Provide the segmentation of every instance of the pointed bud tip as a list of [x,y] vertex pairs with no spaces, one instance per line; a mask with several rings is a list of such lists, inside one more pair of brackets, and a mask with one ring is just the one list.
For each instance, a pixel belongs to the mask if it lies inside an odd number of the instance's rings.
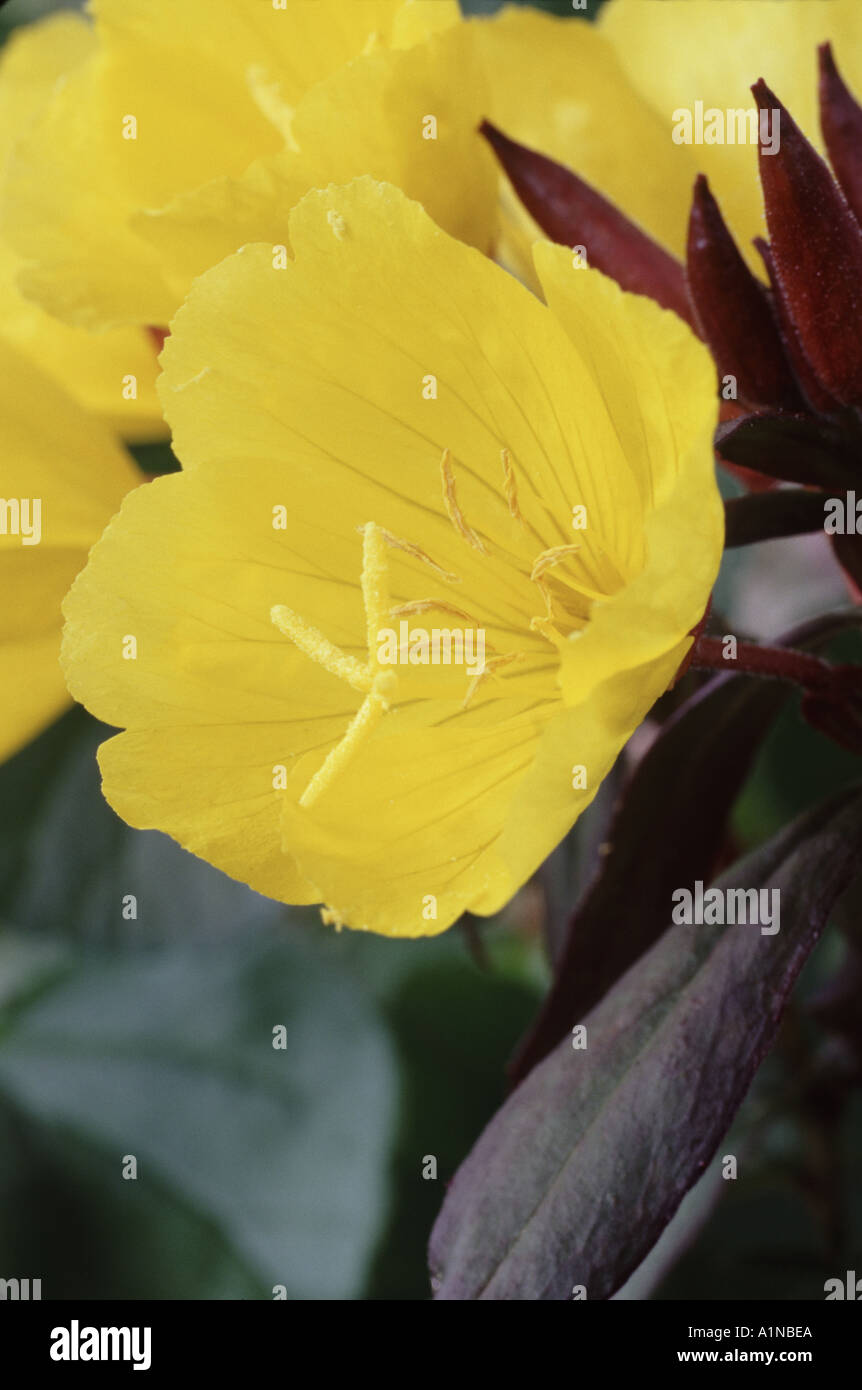
[[837,76],[837,68],[832,50],[831,42],[828,41],[818,46],[817,50],[821,75]]
[[751,90],[759,110],[778,108],[783,111],[782,105],[762,77],[752,86]]
[[486,139],[491,146],[498,154],[504,151],[508,151],[519,148],[517,143],[487,119],[483,119],[476,131]]

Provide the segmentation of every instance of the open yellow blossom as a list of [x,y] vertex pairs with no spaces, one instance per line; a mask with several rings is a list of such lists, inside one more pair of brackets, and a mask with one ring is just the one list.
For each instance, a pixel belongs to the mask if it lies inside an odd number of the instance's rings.
[[[674,112],[684,108],[755,109],[750,86],[764,76],[817,149],[823,150],[817,110],[817,46],[831,38],[843,76],[856,91],[862,90],[862,4],[857,0],[623,0],[607,0],[594,26],[582,19],[561,19],[532,10],[507,8],[491,20],[470,21],[489,74],[490,119],[511,137],[570,167],[675,255],[683,258],[695,174],[704,172],[740,247],[757,273],[763,273],[750,239],[765,232],[754,145],[733,143],[678,144],[673,142]],[[501,256],[522,267],[534,227],[507,192],[507,215]]]
[[2,230],[26,262],[20,281],[27,295],[65,322],[89,328],[168,324],[195,276],[250,240],[285,243],[289,208],[311,187],[367,173],[401,185],[451,232],[488,249],[495,213],[496,174],[490,154],[475,131],[487,105],[472,39],[455,0],[166,0],[90,0],[94,24],[85,56],[53,91],[14,149],[2,191]]
[[59,662],[62,598],[86,559],[87,553],[127,491],[140,481],[141,475],[106,426],[102,426],[30,362],[0,338],[0,414],[2,418],[3,450],[0,491],[0,760],[14,752],[70,704]]
[[[706,603],[721,555],[722,511],[713,475],[714,371],[707,353],[678,319],[592,271],[576,270],[566,249],[539,244],[535,256],[550,308],[479,253],[441,232],[421,208],[392,187],[364,179],[305,197],[290,218],[294,260],[276,268],[269,245],[247,247],[200,278],[172,327],[160,386],[183,469],[132,493],[96,547],[65,603],[64,665],[73,694],[100,718],[125,729],[99,752],[105,795],[129,824],[166,830],[184,846],[272,898],[327,904],[327,920],[398,936],[439,932],[466,910],[491,914],[527,879],[587,805],[629,735],[673,679]],[[482,656],[473,667],[433,660],[434,631],[481,635]]]
[[[61,384],[64,389],[131,441],[143,441],[163,437],[166,431],[155,390],[157,347],[144,327],[120,328],[97,334],[62,323],[23,296],[17,285],[24,259],[4,242],[0,242],[0,335]],[[80,17],[66,13],[14,32],[0,55],[0,178],[18,139],[25,135],[70,73],[87,60],[93,44],[91,29]]]

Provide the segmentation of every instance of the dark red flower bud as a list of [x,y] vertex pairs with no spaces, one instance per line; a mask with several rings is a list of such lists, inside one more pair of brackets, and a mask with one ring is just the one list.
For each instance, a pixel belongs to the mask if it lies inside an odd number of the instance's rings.
[[731,236],[705,176],[697,176],[689,222],[686,267],[689,294],[701,333],[713,352],[721,378],[730,373],[736,378],[739,397],[753,406],[768,406],[792,410],[802,409],[804,403],[786,358],[767,292],[750,271]]
[[687,293],[682,265],[594,189],[561,164],[513,141],[487,121],[479,128],[492,147],[523,204],[549,239],[567,246],[584,245],[588,263],[615,279],[623,289],[649,296],[663,307],[671,309],[693,326],[693,316]]
[[858,331],[862,312],[862,231],[827,166],[762,79],[752,88],[759,110],[779,112],[780,148],[770,155],[761,139],[759,161],[771,250],[780,292],[813,373],[829,393],[844,404],[862,405],[862,334]]
[[825,42],[818,50],[820,66],[820,81],[819,85],[821,129],[831,165],[837,179],[858,222],[862,224],[862,108],[845,85],[835,63],[830,44]]
[[839,403],[822,386],[806,357],[784,298],[769,244],[761,238],[755,238],[753,243],[759,252],[768,274],[772,291],[774,312],[778,323],[785,352],[806,400],[815,412],[829,413],[840,409]]

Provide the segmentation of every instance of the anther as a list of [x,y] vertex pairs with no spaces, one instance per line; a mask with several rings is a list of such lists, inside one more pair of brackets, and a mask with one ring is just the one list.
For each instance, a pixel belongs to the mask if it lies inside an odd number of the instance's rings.
[[501,457],[504,479],[504,491],[510,515],[524,525],[524,519],[520,511],[518,503],[517,482],[509,450],[505,446],[501,451]]
[[482,681],[488,676],[495,677],[500,669],[511,664],[522,662],[525,658],[525,654],[520,652],[511,652],[494,656],[485,661],[481,670],[471,680],[462,704],[462,710],[466,709],[471,702]]
[[481,539],[466,522],[462,514],[457,501],[454,476],[452,471],[450,450],[445,447],[440,465],[443,487],[443,498],[447,513],[458,534],[472,547],[484,555],[488,553]]
[[470,614],[452,604],[441,600],[429,598],[410,601],[390,608],[390,617],[412,616],[430,611],[437,611],[444,612],[461,619],[478,628],[478,625]]
[[558,564],[581,549],[581,545],[570,545],[553,547],[542,552],[534,561],[530,576],[532,581],[537,582],[548,569]]
[[447,571],[418,546],[393,534],[385,528],[378,527],[387,544],[392,548],[398,549],[425,564],[447,582],[461,583],[460,577]]

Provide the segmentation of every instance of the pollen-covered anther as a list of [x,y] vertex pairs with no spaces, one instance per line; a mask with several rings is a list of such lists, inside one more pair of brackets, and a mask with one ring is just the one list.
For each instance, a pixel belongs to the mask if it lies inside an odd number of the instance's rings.
[[563,647],[565,643],[564,637],[558,630],[552,617],[543,615],[544,616],[533,616],[530,620],[530,630],[539,633],[555,646],[559,648]]
[[553,547],[542,552],[534,561],[530,576],[531,581],[538,582],[547,570],[557,565],[582,548],[579,544]]
[[383,527],[378,527],[379,530],[389,547],[400,550],[426,565],[443,579],[451,583],[461,583],[460,577],[446,570],[435,561],[424,551],[413,543],[397,536]]
[[524,526],[525,523],[519,508],[518,498],[517,481],[509,450],[505,446],[501,451],[501,459],[503,468],[504,484],[504,492],[510,515]]
[[525,654],[521,652],[510,652],[491,657],[484,662],[483,667],[471,680],[462,704],[462,710],[468,707],[480,685],[488,676],[496,677],[501,669],[507,666],[522,662],[525,658]]
[[396,617],[413,616],[431,611],[444,612],[478,627],[473,617],[464,610],[445,601],[432,598],[427,598],[408,601],[390,608],[390,617]]
[[467,523],[458,504],[449,448],[445,448],[441,459],[440,466],[443,488],[443,500],[448,516],[459,535],[473,548],[483,555],[487,555],[486,547],[479,536]]

